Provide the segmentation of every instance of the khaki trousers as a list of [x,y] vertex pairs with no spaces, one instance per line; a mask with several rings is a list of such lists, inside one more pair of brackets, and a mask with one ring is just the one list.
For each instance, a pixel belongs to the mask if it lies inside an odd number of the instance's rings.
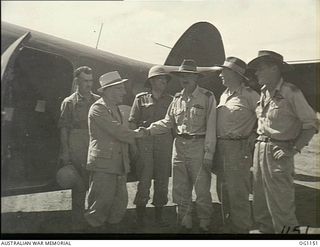
[[203,165],[204,151],[204,138],[187,140],[180,137],[178,137],[174,140],[172,160],[173,170],[173,202],[178,204],[178,217],[182,218],[192,213],[192,191],[194,187],[196,198],[196,203],[197,215],[200,220],[210,220],[212,213],[212,200],[210,191],[211,181],[211,172],[210,168]]
[[85,202],[86,192],[88,188],[88,173],[85,167],[87,161],[87,157],[89,141],[89,135],[87,129],[72,129],[70,133],[69,140],[69,144],[70,156],[72,164],[76,169],[81,177],[81,181],[72,189],[72,220],[74,228],[81,228],[84,222],[85,222],[84,218],[85,208]]
[[[251,179],[250,169],[252,162],[252,153],[247,146],[247,139],[243,140],[222,140],[218,139],[217,148],[219,164],[221,167],[222,173],[220,176],[219,181],[224,180],[226,188],[223,192],[222,198],[227,197],[228,205],[230,213],[230,218],[233,225],[240,231],[250,232],[249,231],[252,225],[251,212],[251,208],[249,200],[249,196],[251,185]],[[227,205],[223,205],[224,208]],[[223,199],[222,203],[224,203]]]
[[126,175],[121,175],[92,171],[90,174],[90,184],[88,196],[88,209],[85,215],[86,220],[91,226],[96,227],[103,225],[106,222],[113,224],[119,223],[121,221],[125,214],[128,202],[128,194],[126,184]]
[[290,148],[289,143],[283,142],[275,143],[257,142],[255,146],[254,159],[254,177],[253,192],[254,198],[253,202],[254,214],[255,219],[259,226],[260,231],[264,233],[281,233],[284,227],[288,230],[288,227],[293,230],[298,224],[295,214],[295,199],[293,179],[294,166],[293,161],[293,157],[285,157],[279,160],[275,160],[273,157],[274,152],[273,148],[277,145],[286,148]]
[[171,133],[162,135],[154,136],[150,136],[137,141],[137,143],[140,154],[139,162],[137,162],[137,173],[139,182],[137,187],[137,191],[134,203],[139,206],[145,206],[148,202],[150,198],[149,196],[150,192],[151,182],[154,178],[154,191],[152,204],[157,207],[161,207],[167,204],[168,200],[168,185],[171,169],[172,141],[172,137]]

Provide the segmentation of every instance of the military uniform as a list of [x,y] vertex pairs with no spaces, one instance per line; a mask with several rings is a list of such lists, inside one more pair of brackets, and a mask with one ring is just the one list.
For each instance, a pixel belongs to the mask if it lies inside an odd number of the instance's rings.
[[173,128],[177,135],[174,141],[172,154],[173,176],[173,202],[178,204],[178,217],[181,218],[191,215],[192,207],[192,191],[194,186],[196,197],[197,214],[199,219],[209,221],[212,213],[212,202],[210,190],[211,182],[211,168],[204,166],[203,161],[205,159],[213,160],[216,142],[216,102],[213,93],[203,88],[197,86],[193,93],[188,97],[184,91],[177,93],[169,107],[165,118],[156,122],[151,124],[149,128],[151,135],[167,133]]
[[[137,173],[139,181],[136,195],[134,203],[139,206],[145,206],[148,202],[151,183],[152,178],[154,178],[154,191],[152,204],[159,208],[168,203],[168,184],[171,168],[171,157],[173,137],[171,132],[170,132],[155,136],[150,136],[137,140],[137,144],[140,154],[140,158],[136,165]],[[129,121],[133,123],[138,127],[148,127],[151,123],[164,118],[169,106],[172,101],[173,97],[167,94],[163,94],[159,99],[153,97],[152,93],[145,92],[137,95],[132,106]]]
[[[217,107],[217,129],[218,143],[217,141],[218,164],[223,173],[218,175],[219,177],[218,181],[223,179],[226,186],[225,192],[222,198],[226,198],[229,203],[229,207],[232,225],[235,229],[232,231],[241,232],[248,232],[252,224],[251,215],[251,209],[249,201],[249,195],[251,186],[250,177],[250,168],[252,164],[252,149],[249,148],[248,138],[253,132],[257,121],[255,113],[256,104],[259,99],[259,95],[254,91],[248,87],[241,85],[236,91],[232,92],[227,88],[221,96],[219,105]],[[226,204],[223,199],[223,204]]]
[[87,159],[87,155],[89,142],[88,123],[88,113],[91,106],[96,100],[100,98],[98,95],[91,93],[91,99],[87,100],[78,92],[76,92],[64,99],[61,105],[61,113],[58,125],[61,128],[65,128],[69,130],[69,137],[68,139],[70,160],[73,166],[75,167],[82,179],[82,185],[73,189],[72,194],[72,215],[74,226],[83,218],[85,197],[86,191],[88,187],[88,176],[85,167]]
[[258,141],[255,146],[254,159],[254,199],[253,203],[255,220],[259,225],[260,230],[265,233],[281,233],[284,227],[290,227],[292,231],[298,224],[295,214],[295,203],[293,177],[294,169],[293,156],[284,156],[280,159],[276,160],[273,156],[278,147],[285,150],[293,150],[294,142],[303,130],[313,129],[318,130],[317,119],[313,109],[309,106],[302,93],[297,87],[289,83],[285,82],[281,78],[274,91],[269,92],[265,86],[262,89],[260,100],[256,109],[256,113],[258,118],[258,126],[257,133],[259,134]]

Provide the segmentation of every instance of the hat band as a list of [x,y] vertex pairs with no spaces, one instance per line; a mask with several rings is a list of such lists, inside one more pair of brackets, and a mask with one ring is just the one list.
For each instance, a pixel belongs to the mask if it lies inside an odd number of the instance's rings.
[[107,83],[108,84],[101,85],[101,87],[105,87],[111,84],[122,81],[124,79],[118,78],[117,78],[113,80]]
[[243,74],[245,73],[245,69],[237,65],[237,64],[226,61],[225,61],[223,65],[224,66],[230,68],[230,69],[235,71],[236,72],[241,73],[239,74]]
[[183,70],[187,71],[196,72],[196,68],[194,66],[184,65],[180,67],[179,70],[179,71],[183,71]]

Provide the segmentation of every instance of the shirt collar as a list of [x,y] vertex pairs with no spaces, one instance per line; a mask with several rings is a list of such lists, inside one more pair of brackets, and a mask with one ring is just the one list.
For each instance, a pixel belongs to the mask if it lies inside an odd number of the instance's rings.
[[277,84],[277,85],[271,93],[270,91],[270,96],[273,97],[275,96],[278,91],[279,93],[281,89],[283,84],[283,78],[281,77],[278,83]]
[[244,86],[242,83],[237,89],[231,92],[228,88],[224,91],[230,96],[233,95],[237,93],[241,95],[242,94],[242,90]]
[[[163,92],[159,98],[158,100],[162,98],[163,98],[168,95],[166,92]],[[152,91],[149,92],[152,98],[156,100],[157,100],[153,95]]]
[[[199,90],[199,86],[197,85],[193,92],[192,91],[191,97],[197,97],[199,95],[200,91]],[[183,89],[182,92],[183,97],[187,97],[185,91],[185,89]]]
[[[283,78],[281,77],[279,81],[276,86],[272,92],[270,92],[271,97],[272,97],[277,93],[275,92],[279,92],[281,89],[284,82]],[[266,89],[267,91],[266,85],[263,85],[261,89],[261,92],[265,93]]]
[[[82,95],[80,93],[77,89],[76,92],[77,100],[86,100],[86,98]],[[92,100],[93,99],[93,95],[92,92],[90,92],[90,96],[89,100]]]

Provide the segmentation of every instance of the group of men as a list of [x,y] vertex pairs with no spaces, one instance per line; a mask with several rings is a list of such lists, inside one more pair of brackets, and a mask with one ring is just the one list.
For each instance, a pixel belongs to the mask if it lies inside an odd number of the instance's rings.
[[[62,160],[65,165],[72,163],[81,181],[73,187],[73,224],[76,228],[88,224],[97,231],[105,226],[114,227],[123,219],[128,201],[128,194],[126,186],[126,176],[130,168],[129,150],[136,154],[136,170],[139,182],[135,199],[138,227],[145,227],[146,206],[150,198],[150,188],[153,179],[154,190],[152,203],[155,207],[155,222],[160,226],[166,226],[167,222],[163,219],[163,207],[168,203],[168,183],[171,170],[173,179],[172,198],[177,207],[177,223],[182,232],[189,232],[195,225],[193,214],[192,191],[195,190],[196,202],[197,227],[200,231],[209,233],[212,222],[211,174],[213,166],[218,177],[217,190],[223,205],[228,201],[229,219],[225,230],[232,233],[248,233],[253,223],[249,195],[253,190],[253,210],[254,220],[262,233],[281,233],[284,227],[292,230],[299,226],[295,214],[293,175],[293,156],[301,150],[318,130],[318,123],[315,112],[311,108],[298,88],[283,79],[282,72],[289,66],[277,52],[263,50],[248,65],[237,57],[228,57],[223,64],[214,68],[220,71],[222,82],[226,89],[222,94],[218,106],[213,92],[196,85],[201,76],[194,60],[185,59],[177,71],[167,72],[160,66],[151,67],[145,86],[151,90],[136,95],[130,114],[127,126],[118,107],[126,93],[124,85],[128,79],[122,79],[117,70],[103,75],[99,79],[101,87],[97,90],[101,98],[91,92],[92,80],[92,70],[85,66],[75,69],[74,79],[78,90],[62,102],[59,125],[61,130]],[[248,78],[244,75],[248,67],[253,69],[261,86],[261,95],[245,85]],[[183,90],[172,97],[166,91],[168,84],[173,76],[177,77]],[[84,207],[87,190],[87,211]],[[253,184],[251,180],[251,172],[253,168]]]

